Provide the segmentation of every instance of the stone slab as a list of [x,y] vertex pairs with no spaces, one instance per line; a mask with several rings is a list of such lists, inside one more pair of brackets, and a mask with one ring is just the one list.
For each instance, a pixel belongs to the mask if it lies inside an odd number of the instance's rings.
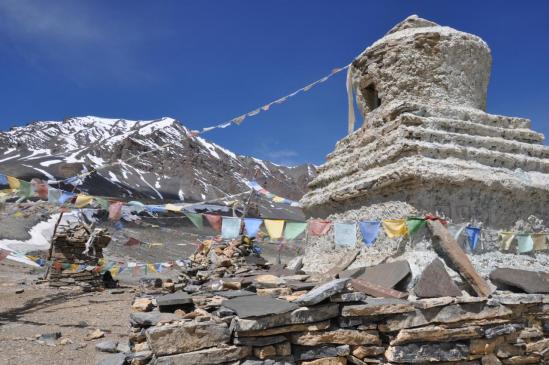
[[331,296],[339,293],[344,290],[346,285],[350,279],[346,278],[342,279],[337,279],[320,285],[314,288],[307,293],[296,300],[293,303],[304,306],[313,305],[317,304],[327,299]]
[[519,290],[531,294],[538,293],[542,294],[549,293],[549,272],[539,272],[507,268],[498,268],[490,273],[490,279],[499,289],[506,290],[510,289],[514,291]]
[[424,298],[449,297],[456,297],[461,295],[461,291],[450,277],[443,263],[440,259],[436,258],[428,265],[425,268],[421,274],[414,288],[414,292],[417,297]]
[[289,302],[284,300],[276,299],[264,296],[252,295],[254,296],[243,296],[223,301],[223,306],[232,310],[241,318],[259,317],[287,313],[298,308],[298,305]]
[[373,316],[413,312],[415,309],[410,302],[403,300],[388,298],[371,298],[366,300],[366,304],[350,305],[346,305],[342,307],[341,315],[344,317],[352,317]]
[[304,361],[317,359],[327,357],[348,356],[350,353],[350,349],[349,345],[331,346],[319,346],[315,347],[301,346],[297,345],[293,347],[293,352],[294,358],[298,361]]
[[292,344],[307,346],[315,346],[325,344],[335,344],[358,345],[380,345],[381,341],[377,331],[362,331],[347,329],[338,329],[330,331],[322,331],[308,332],[292,333],[290,337]]
[[228,290],[226,291],[219,291],[212,293],[215,295],[223,297],[229,299],[245,296],[252,296],[256,294],[252,292],[245,290]]
[[233,362],[250,356],[252,352],[251,347],[245,346],[230,346],[221,348],[216,347],[185,353],[175,355],[158,357],[151,363],[154,365],[209,365],[218,364],[226,362]]
[[428,326],[424,327],[411,329],[404,329],[400,331],[395,339],[391,341],[391,345],[400,345],[409,343],[426,342],[447,342],[477,338],[481,337],[483,333],[482,328],[477,326],[462,327],[456,328],[447,328],[440,326]]
[[330,321],[324,321],[322,322],[313,323],[307,324],[297,324],[264,329],[265,330],[257,330],[236,332],[234,333],[235,337],[258,336],[270,336],[287,333],[296,332],[313,331],[317,331],[324,330],[330,327]]
[[287,337],[283,335],[277,335],[273,336],[251,337],[235,337],[233,340],[234,345],[252,346],[256,347],[261,346],[266,346],[275,344],[287,341]]
[[364,301],[368,298],[366,294],[361,292],[351,292],[349,293],[343,293],[337,294],[329,298],[331,302],[339,303],[360,302]]
[[155,326],[160,323],[168,323],[173,321],[180,320],[181,318],[171,313],[149,312],[135,312],[130,314],[130,324],[134,327],[144,327]]
[[412,344],[400,346],[391,346],[386,350],[385,355],[388,361],[400,363],[414,363],[452,361],[458,361],[467,359],[469,354],[469,346],[465,344],[453,342],[455,343],[425,344]]
[[390,263],[386,263],[373,266],[360,268],[348,271],[339,275],[342,277],[348,276],[354,279],[363,279],[375,285],[387,288],[393,288],[411,274],[411,270],[409,264],[405,259],[401,261],[397,261]]
[[182,291],[164,295],[156,298],[157,306],[175,306],[191,304],[193,303],[192,298],[190,295]]
[[351,279],[351,287],[355,290],[360,291],[371,296],[377,297],[388,298],[406,299],[408,297],[408,293],[403,292],[399,291],[389,288],[383,287],[379,285],[371,283],[364,279]]

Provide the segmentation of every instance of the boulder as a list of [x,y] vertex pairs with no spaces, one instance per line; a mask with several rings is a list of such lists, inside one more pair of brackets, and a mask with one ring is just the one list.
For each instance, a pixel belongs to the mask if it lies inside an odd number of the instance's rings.
[[406,260],[401,261],[397,261],[390,263],[386,263],[368,267],[364,267],[346,271],[339,274],[340,278],[344,278],[349,277],[355,279],[363,279],[372,284],[387,288],[393,288],[403,281],[405,279],[411,275],[411,270],[409,264]]
[[240,318],[258,317],[281,314],[289,312],[298,308],[297,305],[284,300],[276,299],[264,296],[252,295],[254,296],[243,296],[223,301],[223,306],[234,311],[238,316]]
[[446,297],[456,297],[461,295],[461,291],[454,282],[446,270],[444,264],[440,259],[436,258],[424,269],[417,282],[414,288],[414,292],[417,297],[423,298]]
[[498,268],[490,273],[490,279],[498,288],[502,290],[521,291],[532,294],[535,293],[541,293],[539,294],[549,293],[549,272],[539,272],[507,268]]
[[402,313],[413,312],[415,309],[410,302],[403,300],[388,298],[372,298],[367,299],[366,304],[350,305],[346,305],[342,307],[341,316],[346,317],[374,316],[381,315]]
[[318,286],[296,300],[293,303],[304,306],[313,305],[317,304],[330,297],[341,292],[349,281],[351,279],[345,278],[343,279],[339,279],[333,280],[329,282]]
[[121,353],[117,353],[119,354],[110,355],[97,363],[97,365],[122,365],[126,364],[126,355]]
[[103,341],[96,344],[95,346],[96,350],[103,352],[115,353],[119,352],[118,349],[118,341],[112,340],[106,340],[108,341]]
[[153,361],[152,365],[203,365],[218,364],[228,362],[234,362],[249,356],[251,355],[251,347],[245,346],[230,346],[226,347],[214,347],[197,351],[183,353],[175,355],[158,357]]

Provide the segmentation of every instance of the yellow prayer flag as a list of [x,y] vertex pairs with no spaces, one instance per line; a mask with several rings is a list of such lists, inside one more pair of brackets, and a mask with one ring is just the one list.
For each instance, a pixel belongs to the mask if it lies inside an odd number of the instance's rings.
[[512,243],[515,238],[515,234],[512,232],[501,232],[499,233],[501,240],[501,244],[500,246],[502,250],[509,250],[511,247]]
[[389,238],[401,237],[407,234],[407,225],[405,219],[392,219],[388,220],[383,220],[382,223],[384,230],[386,234]]
[[14,215],[16,218],[22,217],[25,215],[20,211],[16,211]]
[[278,239],[282,237],[285,220],[269,220],[265,219],[264,222],[266,228],[271,239]]
[[277,203],[281,203],[285,201],[285,199],[281,197],[277,196],[276,195],[273,199],[273,201]]
[[79,265],[77,264],[71,264],[70,270],[72,271],[70,272],[76,272],[78,269]]
[[8,183],[11,189],[19,189],[21,185],[21,184],[20,180],[16,178],[11,176],[7,176]]
[[155,264],[148,263],[147,266],[149,272],[156,273],[157,271],[154,265]]
[[115,277],[117,276],[120,270],[120,267],[116,265],[115,265],[109,270],[112,276]]
[[174,212],[180,212],[182,209],[182,207],[174,205],[175,204],[166,204],[165,207],[166,210]]
[[92,196],[84,195],[77,195],[77,197],[75,203],[76,208],[83,208],[88,205],[92,202],[93,198]]
[[534,245],[533,244],[533,249],[537,251],[538,250],[545,250],[548,248],[547,243],[547,234],[543,233],[535,233],[531,235]]

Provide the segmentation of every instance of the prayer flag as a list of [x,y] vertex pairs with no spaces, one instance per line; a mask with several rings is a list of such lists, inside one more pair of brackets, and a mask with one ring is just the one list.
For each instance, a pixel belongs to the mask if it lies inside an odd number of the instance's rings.
[[234,124],[239,125],[243,122],[246,117],[246,115],[241,115],[241,116],[234,118],[232,121]]
[[265,225],[268,233],[271,239],[278,239],[282,237],[285,220],[267,220],[267,219],[263,221]]
[[156,273],[157,271],[154,265],[155,264],[149,263],[145,265],[148,270],[149,271],[153,273]]
[[109,203],[108,199],[96,197],[94,197],[94,201],[104,210],[108,210],[109,208]]
[[285,239],[290,241],[295,239],[304,232],[307,226],[307,223],[303,222],[286,222],[284,232],[284,237]]
[[48,202],[53,204],[58,203],[59,199],[61,196],[61,190],[50,187],[49,189],[48,187]]
[[16,178],[11,176],[7,176],[7,180],[10,188],[13,189],[19,189],[21,184],[20,185],[20,180]]
[[335,242],[336,246],[355,246],[356,242],[356,223],[334,223],[334,232]]
[[63,191],[59,199],[59,203],[62,204],[63,204],[72,199],[75,195],[75,194],[70,192],[64,191]]
[[112,276],[112,277],[116,277],[121,271],[121,267],[117,265],[116,265],[112,267],[110,271]]
[[360,221],[359,224],[360,231],[361,231],[364,243],[369,247],[374,243],[379,233],[381,226],[381,221]]
[[402,219],[392,219],[390,220],[383,220],[382,223],[385,232],[389,238],[392,238],[399,237],[407,234],[407,227],[406,220]]
[[263,221],[262,219],[252,218],[244,218],[244,224],[246,232],[249,237],[256,237],[257,233],[258,232]]
[[0,174],[0,186],[4,186],[9,185],[9,183],[7,178],[8,177],[2,174]]
[[141,244],[140,243],[140,241],[132,237],[130,237],[126,243],[125,245],[128,246],[132,246]]
[[545,250],[548,248],[547,245],[547,234],[543,233],[535,233],[530,236],[532,236],[533,244],[533,249],[537,251],[540,250]]
[[5,259],[10,255],[10,251],[5,250],[1,249],[0,250],[0,261],[4,260]]
[[529,252],[533,250],[534,243],[530,234],[519,234],[516,236],[517,240],[518,249],[519,253],[524,253]]
[[330,228],[332,223],[331,221],[321,220],[313,220],[309,221],[309,234],[313,236],[321,236],[327,234]]
[[201,230],[203,229],[203,221],[202,214],[191,212],[184,212],[184,214],[194,225],[196,227]]
[[40,179],[34,178],[31,181],[31,183],[32,187],[36,195],[37,196],[42,199],[47,199],[48,197],[48,187],[47,183]]
[[82,208],[86,206],[92,202],[93,198],[94,197],[86,195],[80,194],[78,194],[75,203],[76,208]]
[[221,231],[221,223],[222,217],[218,215],[208,214],[204,214],[204,216],[214,230],[219,231],[217,232]]
[[447,228],[449,232],[456,241],[458,241],[458,239],[462,232],[468,224],[461,224],[449,224],[448,223]]
[[118,221],[114,223],[114,225],[115,229],[119,231],[123,229],[124,227],[124,226],[121,221]]
[[252,111],[248,113],[247,112],[247,116],[254,116],[258,114],[259,114],[260,110],[259,108],[257,109]]
[[108,209],[109,213],[109,217],[108,215],[109,220],[114,221],[118,221],[121,219],[122,213],[122,209],[123,203],[121,202],[114,202],[114,203],[110,205]]
[[515,238],[515,234],[512,232],[500,232],[499,234],[501,241],[500,249],[505,250],[509,250],[511,247],[512,243]]
[[20,180],[19,183],[20,183],[19,190],[18,188],[20,196],[25,197],[30,197],[33,195],[33,191],[32,187],[30,183],[26,181]]
[[411,236],[426,225],[426,221],[422,218],[413,217],[411,218],[407,218],[406,222],[407,226],[408,234]]
[[468,239],[471,251],[473,251],[476,249],[477,245],[480,235],[480,228],[476,227],[468,226],[464,229],[466,229]]
[[179,212],[183,209],[181,208],[183,207],[172,204],[166,204],[165,207],[166,210],[174,212]]
[[241,219],[240,218],[232,217],[222,217],[222,226],[221,230],[222,238],[225,239],[232,239],[237,238],[240,232],[241,223]]
[[131,201],[126,204],[132,208],[132,211],[141,212],[143,211],[145,206],[144,205],[142,202],[136,201]]

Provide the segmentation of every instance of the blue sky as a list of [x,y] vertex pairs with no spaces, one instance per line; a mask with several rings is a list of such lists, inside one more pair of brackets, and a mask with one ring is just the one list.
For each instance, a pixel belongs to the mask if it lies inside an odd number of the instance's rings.
[[[174,117],[190,128],[199,128],[219,123],[254,109],[322,77],[335,67],[345,65],[399,21],[414,13],[439,23],[479,35],[490,45],[494,59],[488,99],[488,112],[531,118],[535,129],[549,135],[549,3],[545,1],[378,1],[324,1],[320,0],[146,1],[130,0],[50,1],[0,0],[0,130],[38,120],[59,120],[71,116],[95,115],[105,117],[136,119],[152,119],[164,116]],[[321,163],[346,131],[346,99],[344,77],[341,73],[321,86],[246,121],[242,125],[208,133],[205,137],[238,153],[289,164],[306,162]]]

